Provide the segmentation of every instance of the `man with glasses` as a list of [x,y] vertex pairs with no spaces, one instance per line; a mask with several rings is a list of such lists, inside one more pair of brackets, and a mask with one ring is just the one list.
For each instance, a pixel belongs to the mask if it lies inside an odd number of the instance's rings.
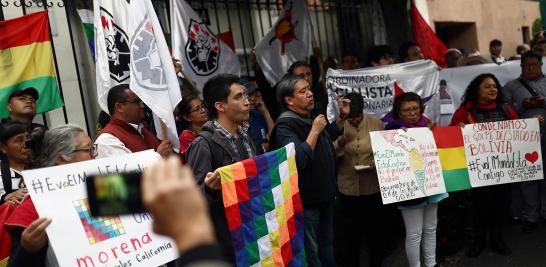
[[108,110],[111,116],[110,121],[100,132],[95,142],[97,146],[97,157],[102,158],[117,155],[128,154],[146,150],[153,149],[164,157],[168,156],[172,151],[172,146],[169,140],[160,141],[156,136],[142,125],[142,122],[145,117],[144,111],[145,107],[143,103],[134,92],[130,90],[129,85],[125,84],[121,84],[110,89],[107,99]]
[[[542,69],[542,56],[534,51],[528,51],[522,55],[521,62],[521,76],[507,83],[503,88],[503,92],[507,101],[515,108],[518,113],[520,118],[538,118],[541,126],[541,143],[542,151],[546,151],[546,138],[544,134],[544,116],[546,116],[546,106],[545,102],[546,90],[546,79],[543,74]],[[528,233],[536,231],[537,222],[540,217],[546,218],[546,184],[541,180],[539,181],[533,181],[516,184],[520,186],[523,199],[523,208],[522,213],[523,227],[523,231]]]
[[[335,150],[332,143],[341,133],[340,129],[346,120],[340,118],[334,123],[336,131],[331,134],[326,132],[328,121],[323,113],[315,117],[311,115],[315,104],[309,83],[303,77],[292,75],[286,75],[277,85],[277,98],[283,112],[279,117],[272,132],[270,141],[271,149],[277,149],[293,142],[296,150],[296,162],[298,173],[298,183],[304,212],[305,252],[309,266],[335,266],[334,251],[334,201],[337,188],[336,183]],[[347,116],[349,112],[348,102],[340,103],[341,118]]]
[[305,80],[309,85],[313,94],[315,105],[313,113],[316,114],[326,114],[326,109],[328,104],[328,100],[327,93],[323,84],[317,79],[313,75],[312,70],[310,65],[303,61],[298,61],[293,63],[288,70],[288,74],[298,76]]
[[198,183],[205,195],[209,205],[210,214],[213,220],[216,236],[221,246],[224,258],[229,261],[235,263],[235,258],[223,204],[222,197],[220,177],[216,169],[242,160],[256,156],[256,148],[248,134],[248,128],[243,127],[243,123],[249,120],[250,105],[249,98],[245,89],[240,83],[239,77],[228,74],[221,74],[208,80],[203,87],[204,102],[208,112],[210,121],[203,125],[203,129],[188,149],[186,153],[189,167],[193,170]]

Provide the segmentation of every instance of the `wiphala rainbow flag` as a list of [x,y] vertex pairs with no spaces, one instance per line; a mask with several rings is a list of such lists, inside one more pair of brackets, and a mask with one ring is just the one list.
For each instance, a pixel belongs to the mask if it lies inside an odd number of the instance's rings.
[[298,176],[295,158],[295,148],[293,143],[280,149],[218,169],[221,179],[224,206],[227,219],[235,252],[237,266],[307,266],[304,250],[304,236],[303,213],[298,186]]

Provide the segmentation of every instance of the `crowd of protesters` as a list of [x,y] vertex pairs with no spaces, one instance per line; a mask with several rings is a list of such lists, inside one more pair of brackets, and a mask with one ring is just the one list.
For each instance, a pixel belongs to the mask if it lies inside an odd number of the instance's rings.
[[[416,93],[404,93],[394,98],[393,121],[387,125],[366,113],[362,96],[357,93],[349,93],[338,100],[340,115],[336,121],[328,122],[325,116],[328,98],[324,83],[325,68],[351,70],[363,67],[375,67],[423,59],[419,44],[408,42],[400,45],[397,56],[391,46],[381,45],[372,47],[367,56],[369,62],[362,62],[356,53],[347,52],[340,58],[322,58],[317,48],[310,62],[298,61],[288,69],[285,77],[273,88],[267,82],[258,65],[254,65],[256,77],[247,80],[227,73],[212,78],[203,86],[201,99],[186,80],[180,84],[184,96],[175,113],[180,143],[179,153],[175,156],[170,141],[160,141],[153,132],[147,108],[126,83],[116,86],[109,91],[107,101],[109,115],[101,114],[101,123],[94,141],[77,125],[64,125],[49,129],[33,122],[39,97],[37,89],[16,90],[9,96],[7,108],[11,114],[0,125],[0,166],[2,181],[0,185],[0,204],[17,207],[5,224],[12,238],[9,266],[56,266],[56,259],[44,231],[52,219],[39,217],[26,188],[21,172],[26,169],[39,168],[138,152],[153,149],[166,159],[145,171],[142,184],[144,204],[154,216],[154,229],[175,239],[182,256],[170,266],[190,264],[205,260],[205,266],[229,266],[235,259],[222,198],[220,179],[216,169],[281,147],[291,143],[295,144],[299,184],[304,212],[305,252],[309,266],[381,266],[384,259],[391,253],[396,242],[398,228],[405,229],[405,249],[409,266],[436,266],[438,237],[450,238],[441,228],[442,203],[451,199],[465,199],[468,209],[463,215],[472,219],[474,239],[467,251],[468,257],[478,257],[486,247],[488,237],[492,249],[503,256],[513,253],[503,237],[503,223],[507,217],[522,222],[522,232],[532,233],[546,217],[546,184],[541,181],[486,187],[455,193],[450,196],[446,193],[389,205],[382,205],[369,132],[387,129],[404,129],[435,126],[424,114],[424,103]],[[518,46],[516,54],[508,59],[521,61],[521,76],[502,87],[497,78],[491,73],[478,74],[467,87],[462,103],[453,116],[451,124],[463,127],[467,124],[538,117],[543,132],[546,112],[546,79],[542,73],[542,56],[546,56],[546,39],[539,33],[530,46]],[[474,51],[463,52],[454,48],[447,50],[445,60],[448,68],[487,63],[503,64],[507,60],[502,55],[502,41],[494,39],[490,42],[489,57]],[[367,251],[369,261],[361,262],[361,251]],[[543,137],[541,144],[544,152],[546,142]],[[361,248],[364,242],[368,244],[367,250]],[[357,165],[369,166],[358,170]],[[462,229],[455,234],[465,235]]]

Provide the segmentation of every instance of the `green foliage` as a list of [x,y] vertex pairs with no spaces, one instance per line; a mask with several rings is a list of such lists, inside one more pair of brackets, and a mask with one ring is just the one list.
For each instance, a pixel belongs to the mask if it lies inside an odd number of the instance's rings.
[[542,31],[544,30],[542,24],[542,19],[540,17],[535,19],[532,25],[532,33],[536,33],[537,32]]

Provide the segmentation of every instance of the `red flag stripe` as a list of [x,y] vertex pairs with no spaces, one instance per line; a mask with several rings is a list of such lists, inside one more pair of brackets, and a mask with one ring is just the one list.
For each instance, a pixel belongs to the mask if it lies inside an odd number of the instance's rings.
[[460,126],[447,126],[445,127],[437,127],[433,128],[433,133],[436,144],[438,149],[449,148],[463,147],[464,145],[461,128]]
[[[41,11],[13,19],[0,22],[0,50],[8,48],[27,45],[38,42],[50,41],[50,38],[48,22],[48,16],[47,11]],[[36,25],[43,25],[45,22],[45,27]]]

